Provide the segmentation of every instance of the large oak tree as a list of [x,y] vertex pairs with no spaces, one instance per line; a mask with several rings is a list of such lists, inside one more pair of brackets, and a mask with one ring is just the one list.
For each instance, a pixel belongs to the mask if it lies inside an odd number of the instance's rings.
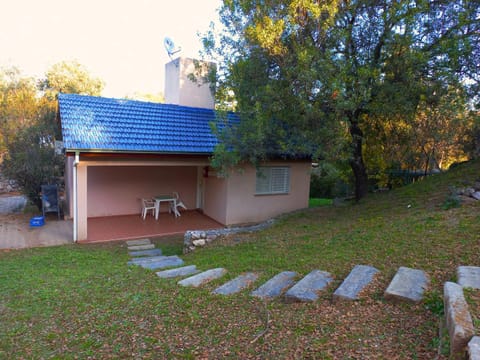
[[287,156],[300,153],[309,153],[318,159],[339,152],[346,133],[349,139],[347,148],[348,158],[355,180],[355,192],[358,200],[368,192],[367,171],[364,158],[365,126],[371,118],[392,120],[398,117],[415,117],[420,103],[428,100],[431,87],[439,84],[451,93],[455,87],[472,94],[478,90],[480,55],[480,10],[477,1],[469,0],[224,0],[219,16],[225,28],[220,35],[208,34],[204,39],[206,52],[221,57],[217,78],[219,89],[224,104],[234,105],[242,118],[240,125],[234,129],[222,127],[219,133],[223,143],[218,147],[215,159],[220,164],[233,163],[246,160],[256,163],[273,155]]

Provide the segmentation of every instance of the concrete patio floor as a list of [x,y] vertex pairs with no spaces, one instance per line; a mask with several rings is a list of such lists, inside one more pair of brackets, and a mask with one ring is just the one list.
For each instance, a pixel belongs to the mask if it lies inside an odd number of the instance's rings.
[[73,227],[72,221],[59,220],[54,216],[48,215],[44,226],[40,227],[30,227],[29,220],[34,215],[20,214],[0,214],[0,249],[15,249],[35,247],[61,245],[73,243],[72,231]]
[[193,210],[183,211],[181,216],[177,217],[167,213],[160,213],[158,221],[152,216],[147,216],[144,221],[139,215],[114,216],[108,217],[88,218],[88,238],[87,242],[111,241],[116,240],[125,240],[149,237],[153,238],[171,235],[182,234],[189,230],[205,230],[223,228],[221,224],[198,211]]
[[[159,219],[155,220],[151,215],[144,220],[138,215],[132,215],[92,218],[88,218],[88,240],[79,243],[102,242],[143,238],[148,237],[153,238],[181,234],[188,230],[205,230],[223,228],[221,224],[197,211],[184,211],[180,217],[176,218],[172,215],[167,213],[161,213]],[[69,244],[73,244],[73,220],[58,220],[55,214],[47,214],[44,227],[30,227],[30,219],[35,215],[29,214],[0,214],[0,249],[16,249]]]

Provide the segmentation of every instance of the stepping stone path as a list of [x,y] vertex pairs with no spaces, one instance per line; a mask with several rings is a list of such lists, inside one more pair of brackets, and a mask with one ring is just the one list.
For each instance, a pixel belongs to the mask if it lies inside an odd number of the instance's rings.
[[379,271],[375,268],[370,266],[362,265],[356,265],[350,273],[337,290],[333,294],[334,300],[358,300],[360,292],[372,281],[374,277]]
[[243,274],[219,287],[212,292],[215,294],[228,295],[236,293],[248,287],[257,280],[258,274],[252,272]]
[[251,296],[263,298],[271,298],[279,296],[284,290],[288,288],[294,284],[294,279],[298,274],[295,272],[289,271],[285,271],[278,274],[257,289],[252,292]]
[[196,265],[188,265],[190,266],[185,266],[183,267],[166,270],[161,271],[156,273],[157,276],[161,278],[172,278],[192,275],[198,273],[199,271],[196,267]]
[[[457,270],[458,284],[446,282],[444,286],[444,303],[446,322],[449,333],[450,341],[451,357],[468,352],[470,360],[480,360],[480,337],[474,335],[475,331],[469,311],[463,293],[463,288],[480,289],[480,267],[470,266],[459,266]],[[161,249],[156,248],[149,239],[127,241],[129,254],[132,258],[127,264],[141,266],[147,269],[154,269],[172,268],[156,272],[157,277],[165,279],[189,276],[177,283],[185,287],[198,287],[223,276],[228,271],[222,267],[201,272],[194,265],[182,266],[185,262],[177,256],[163,256]],[[286,289],[285,302],[313,302],[319,299],[319,292],[324,291],[333,280],[330,273],[314,269],[295,285],[296,272],[290,271],[281,272],[250,293],[252,297],[267,298],[279,297]],[[423,298],[424,291],[429,286],[429,276],[422,270],[400,267],[384,293],[385,298],[399,301],[420,302]],[[356,265],[338,288],[333,292],[333,300],[358,300],[360,292],[370,284],[379,271],[374,267],[363,265]],[[258,273],[249,272],[239,276],[216,288],[212,293],[223,295],[235,294],[245,289],[257,280]]]
[[[127,264],[132,265],[137,265],[150,270],[172,268],[156,272],[157,277],[166,279],[178,277],[188,277],[177,282],[179,285],[187,287],[198,287],[224,275],[228,270],[221,268],[210,269],[202,272],[194,265],[182,266],[185,262],[177,256],[163,256],[161,249],[156,248],[149,239],[127,241],[129,254],[132,258]],[[333,279],[332,275],[325,271],[313,270],[302,279],[295,284],[295,278],[299,275],[292,271],[285,271],[278,274],[250,293],[252,297],[267,298],[279,297],[286,290],[284,298],[286,302],[312,302],[318,300],[320,292],[326,289]],[[385,297],[416,302],[421,301],[423,293],[429,282],[428,277],[423,271],[401,267],[385,292]],[[374,277],[379,271],[373,267],[364,265],[356,265],[333,294],[333,299],[357,300],[361,291],[370,284]],[[248,272],[235,278],[213,290],[213,294],[229,295],[237,293],[247,288],[258,279],[258,273]],[[463,273],[475,274],[478,278],[477,270],[466,266]],[[469,280],[465,280],[466,284],[470,284]]]
[[427,274],[421,270],[413,269],[405,267],[400,267],[383,295],[387,299],[413,302],[416,303],[422,300],[424,291],[427,287],[429,283],[429,279]]
[[301,280],[288,290],[285,295],[285,302],[312,302],[318,300],[319,297],[318,292],[324,290],[333,279],[330,273],[323,271],[317,270],[313,270]]
[[179,285],[185,286],[198,287],[215,279],[222,277],[227,271],[222,268],[212,269],[208,270],[196,275],[187,278],[178,282]]
[[457,269],[457,276],[458,280],[457,283],[465,288],[480,289],[480,267],[472,266],[459,266]]

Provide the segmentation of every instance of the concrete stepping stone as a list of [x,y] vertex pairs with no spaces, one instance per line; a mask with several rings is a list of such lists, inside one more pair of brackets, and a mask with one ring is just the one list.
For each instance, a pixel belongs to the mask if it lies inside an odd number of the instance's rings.
[[130,265],[137,265],[149,270],[161,269],[171,267],[175,267],[182,266],[184,263],[182,259],[175,255],[176,256],[161,256],[155,257],[154,256],[155,260],[149,260],[154,258],[153,257],[146,261],[134,261],[140,259],[135,259],[127,263]]
[[153,262],[149,262],[140,264],[143,268],[152,270],[161,269],[172,267],[178,267],[184,265],[184,261],[177,256],[169,256],[162,260],[160,260]]
[[298,274],[295,272],[289,271],[285,271],[278,274],[269,280],[261,286],[252,292],[251,291],[251,296],[263,298],[272,298],[278,296],[287,288],[291,286],[295,283],[294,279]]
[[212,293],[216,294],[227,295],[233,294],[239,292],[244,289],[251,285],[258,278],[258,274],[251,272],[241,275],[234,279],[224,284],[213,291]]
[[136,245],[128,246],[128,250],[130,251],[134,251],[145,250],[154,249],[155,247],[155,245],[153,244],[146,244],[144,245]]
[[129,261],[128,260],[128,265],[136,264],[136,265],[145,263],[149,263],[163,260],[164,259],[170,257],[168,256],[161,255],[159,256],[154,256],[142,257],[138,257],[134,258]]
[[131,251],[129,253],[130,256],[134,257],[153,256],[158,256],[162,255],[162,250],[158,248],[154,248],[154,249],[145,250]]
[[223,268],[214,268],[216,269],[211,269],[198,274],[179,281],[178,284],[186,287],[189,286],[194,287],[198,287],[215,279],[222,277],[227,271]]
[[342,283],[335,291],[333,294],[333,300],[358,300],[358,294],[372,281],[374,277],[379,271],[379,270],[371,266],[361,265],[356,265]]
[[458,279],[457,283],[463,287],[466,288],[480,289],[480,267],[472,266],[458,266],[457,269],[457,279]]
[[146,245],[151,244],[151,240],[149,239],[140,239],[136,240],[130,240],[126,241],[127,245],[127,246],[131,246]]
[[427,274],[421,270],[404,267],[400,267],[383,295],[386,299],[402,301],[419,302],[422,300],[424,291],[429,285],[429,279]]
[[319,297],[318,292],[324,290],[333,279],[330,273],[323,271],[317,270],[313,270],[307,275],[287,291],[285,295],[285,302],[312,302],[318,300]]
[[190,266],[186,266],[167,270],[163,270],[155,274],[161,278],[172,278],[186,276],[198,273],[199,271],[196,267],[196,265],[188,265]]
[[455,359],[464,357],[468,343],[475,333],[475,331],[470,313],[464,295],[462,286],[452,282],[446,282],[444,285],[444,308],[446,320],[446,326],[448,330],[450,342],[450,358]]
[[472,360],[480,360],[480,338],[479,336],[475,336],[469,341],[468,345],[468,349],[469,359]]

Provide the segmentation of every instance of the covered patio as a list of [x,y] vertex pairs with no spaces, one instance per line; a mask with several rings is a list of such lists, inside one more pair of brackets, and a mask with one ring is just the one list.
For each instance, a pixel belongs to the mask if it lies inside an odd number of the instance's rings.
[[88,218],[88,235],[87,240],[79,241],[84,243],[89,242],[94,242],[120,240],[125,240],[148,237],[158,237],[185,233],[188,230],[205,230],[222,228],[222,225],[209,217],[196,210],[191,210],[187,211],[182,211],[181,217],[175,217],[167,213],[161,213],[158,220],[149,214],[144,221],[139,215],[126,215],[99,217]]

